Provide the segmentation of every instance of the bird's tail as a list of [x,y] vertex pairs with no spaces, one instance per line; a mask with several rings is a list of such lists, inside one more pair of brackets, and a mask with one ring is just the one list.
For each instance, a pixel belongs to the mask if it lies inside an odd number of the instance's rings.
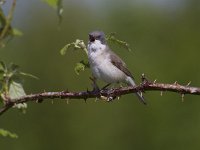
[[138,92],[136,93],[135,93],[139,100],[145,105],[147,104],[142,94],[142,92]]
[[[146,102],[143,96],[141,91],[138,91],[137,93],[133,93],[136,94],[136,95],[141,102],[146,105]],[[126,80],[128,84],[132,86],[136,86],[136,85],[134,81],[131,77],[127,77],[127,79]]]

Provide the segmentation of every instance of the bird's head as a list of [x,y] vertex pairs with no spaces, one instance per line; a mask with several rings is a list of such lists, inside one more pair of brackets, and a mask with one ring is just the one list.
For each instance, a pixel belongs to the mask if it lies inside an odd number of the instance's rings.
[[104,32],[100,31],[94,31],[90,33],[89,34],[89,40],[90,42],[94,42],[95,40],[99,40],[102,44],[106,44],[105,36]]

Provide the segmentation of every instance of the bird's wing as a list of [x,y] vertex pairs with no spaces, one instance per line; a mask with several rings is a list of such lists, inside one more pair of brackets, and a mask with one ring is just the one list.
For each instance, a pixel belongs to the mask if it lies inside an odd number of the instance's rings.
[[111,63],[123,72],[128,76],[130,76],[132,79],[133,77],[131,73],[126,67],[126,65],[120,57],[116,55],[113,51],[110,51],[110,57]]

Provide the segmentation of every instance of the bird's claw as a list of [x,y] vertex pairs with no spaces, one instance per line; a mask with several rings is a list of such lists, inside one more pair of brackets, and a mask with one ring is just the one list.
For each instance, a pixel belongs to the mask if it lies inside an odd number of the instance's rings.
[[93,90],[91,91],[95,92],[99,92],[100,90],[97,84],[96,83],[96,78],[94,77],[89,77],[92,82],[92,84]]

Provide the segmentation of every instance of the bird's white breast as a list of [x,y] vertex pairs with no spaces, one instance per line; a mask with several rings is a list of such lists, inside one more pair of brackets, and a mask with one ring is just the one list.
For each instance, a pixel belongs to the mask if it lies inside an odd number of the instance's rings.
[[106,51],[106,45],[102,44],[101,43],[100,41],[96,40],[93,42],[88,44],[88,56],[90,65],[92,72],[95,77],[104,81],[108,83],[118,82],[122,82],[125,80],[126,76],[122,71],[112,64],[110,59],[110,55],[109,51]]

